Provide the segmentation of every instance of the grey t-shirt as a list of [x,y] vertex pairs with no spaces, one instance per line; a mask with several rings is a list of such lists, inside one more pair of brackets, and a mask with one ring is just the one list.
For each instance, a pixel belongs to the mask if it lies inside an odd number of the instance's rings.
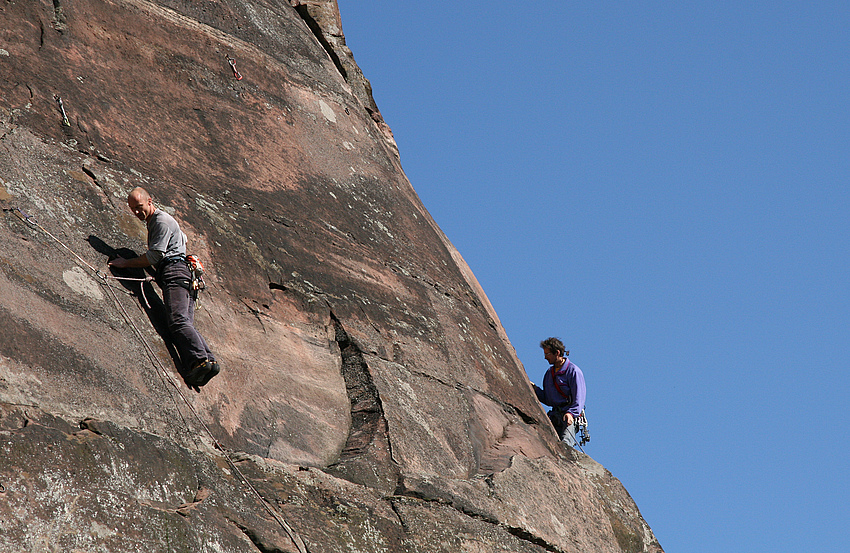
[[157,208],[154,213],[146,222],[148,233],[148,250],[145,255],[154,267],[164,258],[186,254],[187,237],[181,230],[176,220],[169,214]]

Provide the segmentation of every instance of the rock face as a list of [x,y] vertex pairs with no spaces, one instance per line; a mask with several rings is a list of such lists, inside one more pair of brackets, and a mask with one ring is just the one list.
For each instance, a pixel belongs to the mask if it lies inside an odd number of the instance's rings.
[[[0,551],[136,551],[485,552],[662,551],[620,482],[588,457],[560,447],[492,307],[465,262],[430,217],[402,172],[394,142],[345,43],[335,1],[193,0],[37,0],[0,3],[0,484]],[[208,271],[195,322],[222,362],[223,372],[197,395],[182,383],[164,325],[159,290],[148,282],[106,279],[108,255],[142,253],[146,229],[126,208],[126,194],[134,185],[147,187],[159,206],[174,214]]]

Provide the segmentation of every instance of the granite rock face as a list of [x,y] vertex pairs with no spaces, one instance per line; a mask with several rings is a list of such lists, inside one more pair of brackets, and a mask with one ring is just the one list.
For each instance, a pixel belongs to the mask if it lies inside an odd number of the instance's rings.
[[[430,217],[402,171],[395,144],[347,47],[335,1],[191,0],[37,0],[0,3],[0,449],[0,551],[168,551],[653,552],[662,550],[630,497],[613,475],[586,456],[563,448],[558,442],[491,305],[465,262]],[[159,290],[149,282],[116,280],[113,276],[144,279],[143,271],[112,273],[105,266],[109,255],[142,253],[146,229],[126,208],[126,194],[134,185],[147,187],[159,206],[175,215],[208,272],[196,320],[224,369],[199,395],[184,385],[163,320]]]

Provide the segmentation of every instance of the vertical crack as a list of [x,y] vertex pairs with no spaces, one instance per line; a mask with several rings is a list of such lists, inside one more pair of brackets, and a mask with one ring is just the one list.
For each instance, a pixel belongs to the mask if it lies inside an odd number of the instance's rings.
[[339,56],[332,45],[328,41],[322,28],[318,21],[311,15],[307,4],[299,4],[294,6],[296,11],[314,35],[331,59],[344,79],[348,81],[347,72]]
[[396,488],[398,480],[398,470],[392,459],[388,427],[378,390],[374,383],[361,349],[348,334],[339,320],[331,312],[331,317],[335,333],[335,340],[339,348],[342,362],[341,371],[351,406],[351,425],[346,443],[341,452],[337,461],[326,469],[329,473],[362,485],[389,491]]
[[401,526],[403,530],[406,534],[410,534],[410,530],[400,509],[398,505],[398,499],[394,498],[390,498],[389,501],[390,507],[391,509],[398,519]]

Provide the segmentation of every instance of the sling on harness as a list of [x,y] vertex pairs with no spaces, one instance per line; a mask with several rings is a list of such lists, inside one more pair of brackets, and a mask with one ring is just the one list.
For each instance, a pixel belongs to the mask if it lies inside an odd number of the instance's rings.
[[186,260],[192,277],[192,291],[196,294],[201,290],[205,289],[205,283],[203,279],[204,269],[202,264],[198,256],[191,254],[186,256]]

